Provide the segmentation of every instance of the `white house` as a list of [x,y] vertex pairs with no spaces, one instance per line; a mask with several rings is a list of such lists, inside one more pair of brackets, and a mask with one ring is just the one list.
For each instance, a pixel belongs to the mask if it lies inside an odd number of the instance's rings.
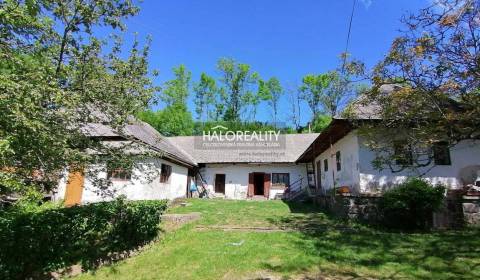
[[[109,170],[102,166],[88,166],[85,172],[72,172],[61,181],[54,199],[65,199],[67,205],[104,200],[123,194],[129,199],[172,199],[188,196],[192,179],[217,196],[233,199],[270,199],[279,198],[287,189],[289,195],[314,188],[316,193],[324,193],[335,187],[344,187],[354,194],[367,194],[380,193],[386,189],[405,180],[410,176],[421,176],[434,184],[441,183],[450,188],[459,188],[474,182],[480,169],[480,144],[474,141],[463,141],[452,147],[440,145],[433,150],[435,160],[431,164],[420,169],[404,169],[399,172],[394,172],[389,169],[377,170],[372,163],[376,155],[366,144],[366,139],[360,134],[355,122],[347,119],[335,118],[321,134],[289,134],[280,136],[279,146],[246,146],[203,148],[201,136],[164,137],[146,123],[136,121],[125,127],[127,138],[120,136],[106,125],[94,124],[85,127],[85,133],[113,145],[134,140],[142,146],[135,151],[141,153],[143,149],[158,152],[158,155],[143,159],[131,170]],[[376,121],[372,118],[373,106],[356,107],[356,121]],[[106,189],[99,190],[93,181],[110,179],[111,183]],[[395,86],[383,90],[392,91]]]
[[[134,140],[142,146],[134,149],[137,154],[144,150],[157,151],[159,155],[145,158],[135,164],[132,170],[110,170],[102,165],[91,165],[81,172],[67,172],[61,180],[54,196],[55,200],[64,200],[67,205],[95,202],[105,200],[110,200],[120,195],[124,195],[130,200],[159,199],[174,199],[188,196],[191,182],[195,179],[197,184],[203,184],[213,195],[233,199],[259,198],[268,199],[279,198],[288,186],[295,185],[302,186],[314,184],[313,169],[307,163],[296,163],[300,156],[311,143],[317,138],[318,134],[298,134],[282,135],[283,143],[282,147],[259,149],[243,149],[203,150],[195,147],[196,136],[174,137],[164,137],[146,123],[137,121],[125,127],[125,136],[120,136],[106,125],[98,124],[90,124],[83,130],[90,136],[112,145]],[[100,188],[97,182],[102,180],[109,183],[106,187]]]
[[[320,192],[325,192],[334,187],[347,187],[352,193],[363,194],[380,193],[391,186],[401,183],[409,177],[416,177],[420,176],[433,184],[442,184],[451,189],[457,189],[469,184],[473,184],[480,169],[480,141],[464,140],[452,147],[439,143],[434,146],[430,147],[430,153],[433,157],[428,157],[429,165],[419,168],[403,168],[405,164],[399,163],[396,169],[396,163],[392,163],[393,169],[385,168],[380,170],[374,167],[372,163],[377,155],[368,146],[368,141],[359,131],[358,125],[367,122],[374,123],[380,120],[380,107],[373,103],[359,102],[359,99],[351,105],[353,119],[335,118],[304,153],[297,162],[310,162],[315,165],[316,185]],[[408,153],[407,158],[417,158],[421,159],[422,155],[415,155],[414,150],[410,149],[407,151],[400,149],[396,151],[395,147],[384,147],[395,153]],[[384,85],[380,89],[385,95],[399,89],[400,85]],[[402,132],[397,132],[400,137]],[[382,135],[378,135],[379,140]]]
[[[181,149],[192,156],[199,166],[199,183],[205,184],[209,191],[223,197],[233,199],[260,198],[264,197],[270,199],[277,198],[282,195],[287,186],[296,185],[309,185],[308,163],[298,163],[297,161],[306,148],[317,138],[318,134],[314,133],[308,134],[292,134],[282,135],[284,143],[283,147],[259,149],[216,149],[206,150],[196,147],[196,141],[200,141],[201,136],[190,136],[172,137],[168,139]],[[310,176],[313,180],[313,168]]]
[[[151,157],[146,157],[136,162],[132,170],[108,170],[104,165],[91,165],[81,172],[68,172],[61,180],[54,196],[55,200],[65,200],[65,205],[70,205],[108,200],[124,194],[129,200],[168,199],[173,199],[181,197],[185,197],[193,170],[197,165],[189,155],[179,149],[149,125],[142,122],[136,121],[124,127],[125,136],[120,136],[107,126],[102,124],[91,124],[84,128],[85,132],[91,137],[97,138],[107,144],[116,145],[130,141],[135,141],[135,152],[140,153],[144,151],[154,152]],[[111,183],[101,188],[96,182],[103,180]]]
[[378,193],[396,184],[403,182],[409,177],[422,175],[422,177],[434,184],[440,183],[450,188],[460,188],[467,184],[473,183],[476,177],[476,173],[480,168],[480,143],[473,141],[463,141],[452,147],[445,146],[440,149],[433,150],[435,160],[428,166],[416,169],[407,168],[397,172],[393,172],[388,168],[380,170],[375,168],[372,163],[376,155],[366,144],[366,139],[358,133],[358,129],[351,121],[344,119],[334,119],[327,129],[318,137],[300,158],[298,162],[314,162],[315,166],[317,187],[324,192],[334,187],[348,187],[352,193],[365,194]]

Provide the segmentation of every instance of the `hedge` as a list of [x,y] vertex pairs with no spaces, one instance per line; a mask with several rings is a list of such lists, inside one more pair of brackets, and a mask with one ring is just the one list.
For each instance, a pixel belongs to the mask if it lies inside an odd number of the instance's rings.
[[103,202],[74,207],[39,210],[17,211],[13,210],[0,213],[0,279],[11,279],[40,278],[49,272],[80,263],[85,270],[95,267],[103,260],[107,259],[115,253],[124,252],[147,243],[155,238],[159,232],[159,225],[161,214],[166,208],[166,201],[145,201],[127,202],[122,199],[109,202]]
[[409,230],[424,230],[430,228],[432,224],[433,213],[440,208],[444,199],[445,186],[440,185],[434,186],[424,180],[417,178],[410,178],[409,180],[385,192],[379,202],[379,210],[383,224],[386,228]]

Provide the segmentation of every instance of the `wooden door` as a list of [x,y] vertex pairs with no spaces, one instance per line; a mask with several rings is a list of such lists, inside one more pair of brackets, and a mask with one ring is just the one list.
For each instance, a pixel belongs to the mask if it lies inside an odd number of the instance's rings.
[[215,177],[215,192],[218,193],[225,193],[225,174],[216,174]]
[[66,187],[65,195],[64,200],[65,198],[65,202],[64,202],[66,206],[71,206],[80,204],[81,202],[83,192],[84,182],[84,175],[82,171],[77,171],[73,172],[69,172],[68,179]]
[[269,194],[271,183],[271,174],[269,173],[265,173],[264,176],[264,195],[267,199],[269,198]]
[[247,198],[248,197],[253,197],[254,195],[254,173],[249,173],[248,182]]

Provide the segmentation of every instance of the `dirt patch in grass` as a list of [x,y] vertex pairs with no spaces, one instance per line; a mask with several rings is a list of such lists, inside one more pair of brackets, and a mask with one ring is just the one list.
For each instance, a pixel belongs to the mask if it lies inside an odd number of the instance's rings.
[[191,212],[193,213],[177,214],[164,214],[162,217],[162,229],[167,232],[169,232],[177,229],[184,225],[184,224],[196,221],[200,219],[201,215],[201,213],[197,212]]
[[251,232],[284,232],[293,231],[293,229],[284,228],[276,227],[258,227],[238,226],[227,225],[225,226],[196,226],[195,229],[199,231],[214,230],[230,231]]

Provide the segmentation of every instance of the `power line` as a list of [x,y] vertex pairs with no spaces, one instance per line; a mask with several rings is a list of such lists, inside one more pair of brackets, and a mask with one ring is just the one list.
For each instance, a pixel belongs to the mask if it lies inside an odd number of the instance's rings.
[[357,0],[353,0],[353,4],[349,22],[348,29],[346,44],[345,49],[343,56],[342,73],[344,73],[344,70],[346,62],[348,49],[349,45],[351,30],[355,8]]

